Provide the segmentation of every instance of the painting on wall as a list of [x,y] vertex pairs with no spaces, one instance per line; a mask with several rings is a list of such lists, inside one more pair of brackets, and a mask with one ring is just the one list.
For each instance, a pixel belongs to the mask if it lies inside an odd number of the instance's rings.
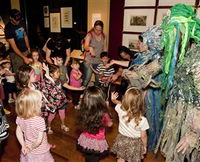
[[168,9],[158,9],[157,15],[156,24],[159,25],[161,24],[165,16],[167,16],[167,14],[171,11]]
[[64,28],[72,28],[73,27],[72,16],[72,7],[65,7],[61,8],[61,27]]
[[156,2],[156,0],[125,0],[125,7],[138,6],[155,6]]
[[122,42],[123,46],[125,46],[129,48],[130,50],[134,51],[138,51],[137,42],[138,44],[138,36],[140,35],[134,34],[123,34]]
[[128,32],[144,32],[148,27],[153,25],[154,17],[154,9],[125,9],[124,12],[124,18],[123,31]]
[[195,0],[159,0],[159,6],[172,6],[176,4],[183,3],[181,4],[191,5],[195,5]]
[[43,6],[43,15],[45,16],[49,16],[49,7],[47,6]]
[[50,13],[50,31],[53,32],[59,32],[57,33],[61,32],[60,19],[60,13]]
[[44,26],[45,28],[49,28],[50,26],[49,21],[49,17],[45,17],[44,20]]

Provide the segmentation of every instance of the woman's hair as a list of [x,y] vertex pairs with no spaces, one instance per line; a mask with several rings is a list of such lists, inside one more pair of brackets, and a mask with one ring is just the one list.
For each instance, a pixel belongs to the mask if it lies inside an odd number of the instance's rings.
[[27,119],[31,117],[38,116],[40,116],[42,103],[42,96],[41,92],[37,90],[25,89],[19,94],[16,100],[15,106],[15,110],[18,116],[22,118]]
[[138,125],[141,119],[141,116],[144,115],[144,101],[143,92],[140,90],[134,87],[132,87],[126,91],[124,97],[123,95],[122,104],[122,109],[127,112],[127,115],[123,116],[126,118],[126,117],[128,118],[126,122],[127,123],[128,123],[134,118],[137,125]]
[[49,64],[48,68],[49,66],[49,72],[50,74],[54,74],[59,68],[59,66],[53,64]]
[[104,127],[103,119],[104,113],[108,113],[107,106],[106,107],[105,97],[103,92],[100,88],[95,86],[90,86],[92,87],[89,87],[85,90],[83,98],[81,105],[81,111],[79,117],[79,122],[82,127],[83,130],[93,134],[95,134],[99,132],[99,129]]
[[101,26],[103,29],[104,25],[103,22],[101,20],[97,20],[96,22],[95,20],[94,27],[99,26]]
[[128,48],[124,46],[119,46],[118,49],[118,55],[120,59],[123,59],[120,54],[123,52],[130,56],[132,59],[134,55],[133,55],[132,51]]
[[32,67],[31,67],[27,65],[23,65],[21,66],[20,66],[17,72],[15,77],[16,79],[17,88],[19,88],[21,90],[25,88],[28,88],[28,86],[30,79],[30,72],[33,70]]
[[43,63],[44,61],[42,56],[38,49],[31,49],[31,53],[27,55],[29,56],[26,56],[29,58],[33,58],[32,54],[35,52],[38,53],[39,58],[38,59],[39,62]]

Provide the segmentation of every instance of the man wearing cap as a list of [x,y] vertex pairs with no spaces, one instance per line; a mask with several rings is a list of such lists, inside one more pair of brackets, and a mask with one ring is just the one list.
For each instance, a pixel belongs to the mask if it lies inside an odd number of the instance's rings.
[[31,60],[26,57],[27,55],[30,51],[30,47],[28,37],[26,33],[25,29],[21,21],[22,18],[21,13],[20,11],[16,9],[12,9],[10,13],[10,21],[6,24],[5,29],[5,34],[6,38],[9,43],[11,47],[10,55],[14,72],[16,72],[20,66],[24,64],[24,63],[28,64],[32,61]]

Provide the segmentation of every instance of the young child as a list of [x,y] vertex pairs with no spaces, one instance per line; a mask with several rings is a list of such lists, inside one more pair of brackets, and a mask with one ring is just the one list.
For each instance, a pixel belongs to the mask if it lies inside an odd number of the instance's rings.
[[114,68],[110,67],[112,68],[106,68],[106,64],[107,65],[109,60],[108,55],[108,53],[106,52],[102,52],[100,56],[101,57],[101,61],[102,63],[97,66],[96,70],[100,75],[99,80],[100,86],[104,87],[108,87],[109,83],[110,83],[110,79],[114,72],[115,72]]
[[82,126],[83,131],[78,139],[78,149],[84,153],[85,153],[85,161],[88,162],[98,162],[101,155],[105,155],[106,154],[108,150],[108,146],[107,142],[105,138],[105,127],[111,127],[113,123],[111,119],[110,118],[106,103],[105,102],[105,98],[101,88],[94,86],[87,88],[84,93],[83,98],[81,105],[81,110],[79,118],[80,125]]
[[54,160],[52,156],[49,151],[51,147],[47,140],[47,136],[45,130],[46,130],[44,118],[40,117],[40,108],[42,105],[42,96],[41,92],[37,91],[38,90],[24,89],[18,96],[16,102],[16,109],[17,117],[16,122],[17,126],[16,133],[17,138],[22,148],[21,150],[20,161],[23,162],[35,161],[42,162],[54,162]]
[[111,99],[116,105],[115,109],[118,114],[119,118],[119,133],[115,140],[115,141],[111,149],[112,152],[116,154],[119,162],[126,162],[124,161],[133,162],[131,161],[140,162],[142,158],[143,160],[143,155],[146,154],[147,148],[147,137],[146,130],[149,129],[149,125],[147,119],[143,116],[144,112],[144,99],[142,91],[134,87],[132,87],[126,91],[124,97],[123,95],[122,104],[121,102],[117,100],[118,96],[118,94],[114,92],[111,95]]
[[12,73],[11,66],[11,64],[9,60],[8,61],[1,64],[1,65],[5,72],[5,76],[6,82],[4,84],[4,89],[5,91],[8,95],[8,103],[12,103],[15,102],[16,97],[16,93],[17,89],[16,91],[15,76],[14,78],[15,74],[16,73]]
[[[71,67],[72,69],[70,73],[70,85],[74,87],[80,88],[82,83],[82,78],[81,80],[82,74],[80,70],[79,71],[80,65],[78,61],[79,60],[74,59],[72,61]],[[74,105],[75,110],[76,109],[80,109],[80,103],[79,105],[80,101],[79,100],[82,93],[81,91],[71,91],[72,93],[71,92],[72,96],[72,101]]]
[[33,61],[30,65],[34,70],[35,71],[36,79],[37,83],[39,81],[43,81],[43,73],[41,59],[40,55],[38,50],[34,49],[32,49],[31,52],[31,57]]

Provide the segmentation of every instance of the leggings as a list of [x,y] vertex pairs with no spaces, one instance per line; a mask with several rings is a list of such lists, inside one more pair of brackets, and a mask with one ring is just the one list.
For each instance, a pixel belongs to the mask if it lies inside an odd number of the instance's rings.
[[[61,109],[59,110],[58,111],[61,121],[62,120],[66,119],[65,118],[65,109]],[[52,121],[55,117],[56,116],[56,112],[52,113],[49,113],[48,120],[49,122],[53,122]]]
[[88,153],[86,153],[85,158],[85,162],[99,162],[100,155],[96,154]]

